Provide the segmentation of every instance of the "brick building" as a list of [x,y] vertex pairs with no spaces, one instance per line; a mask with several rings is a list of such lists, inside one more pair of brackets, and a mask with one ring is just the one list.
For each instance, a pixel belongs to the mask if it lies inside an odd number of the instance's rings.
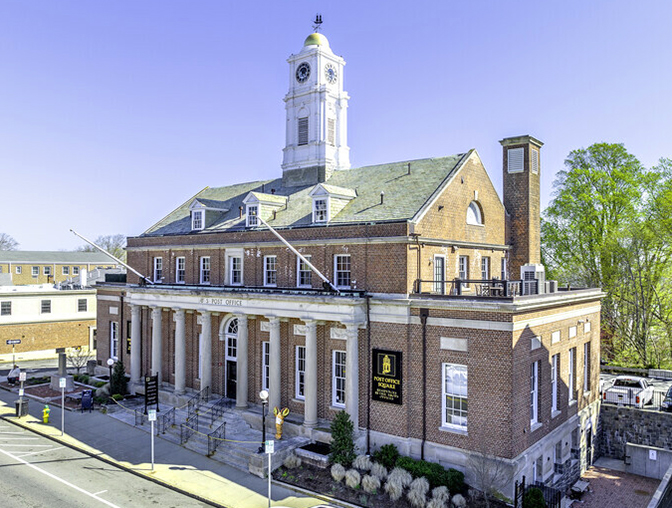
[[[559,290],[553,281],[545,281],[540,259],[539,185],[542,143],[529,135],[503,139],[504,204],[498,196],[475,149],[446,157],[350,168],[346,123],[348,94],[342,89],[344,61],[333,54],[324,35],[310,34],[299,54],[290,56],[290,87],[286,97],[287,133],[281,174],[277,179],[206,188],[139,236],[128,239],[128,263],[154,281],[146,285],[130,274],[128,285],[103,285],[98,290],[99,363],[110,357],[123,359],[137,390],[143,375],[159,374],[164,392],[178,395],[208,387],[215,393],[235,399],[239,412],[258,412],[258,391],[269,389],[271,406],[289,407],[295,418],[288,431],[312,436],[342,409],[355,420],[362,449],[371,450],[393,441],[403,453],[462,469],[470,480],[469,458],[482,452],[505,461],[513,480],[504,493],[511,498],[513,481],[521,476],[555,485],[567,484],[590,460],[599,404],[598,385],[600,311],[600,290]],[[301,256],[285,245],[264,223],[272,226]]]
[[11,278],[11,283],[15,285],[30,285],[66,282],[80,276],[85,271],[90,272],[96,269],[112,268],[117,265],[106,255],[100,252],[35,251],[0,251],[0,274],[9,274]]

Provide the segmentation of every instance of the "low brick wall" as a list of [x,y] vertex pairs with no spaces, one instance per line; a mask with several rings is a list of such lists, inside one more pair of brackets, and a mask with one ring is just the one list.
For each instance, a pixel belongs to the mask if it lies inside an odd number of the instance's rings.
[[602,404],[600,415],[600,435],[597,443],[599,447],[598,455],[619,459],[624,459],[626,454],[626,443],[630,443],[645,446],[667,449],[672,449],[672,413],[646,410]]

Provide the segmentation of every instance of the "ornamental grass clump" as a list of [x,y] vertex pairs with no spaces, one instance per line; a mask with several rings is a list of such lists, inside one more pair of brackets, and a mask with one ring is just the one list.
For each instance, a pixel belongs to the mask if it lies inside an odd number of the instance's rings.
[[363,475],[361,483],[362,487],[365,492],[372,494],[376,493],[380,488],[381,482],[379,478],[375,476],[369,475]]
[[288,469],[294,469],[301,466],[302,462],[301,458],[297,456],[298,455],[292,453],[288,456],[285,459],[283,463],[284,467]]
[[389,474],[388,479],[394,478],[398,480],[401,484],[403,488],[409,486],[413,479],[412,475],[404,469],[399,467],[395,467]]
[[385,480],[387,478],[388,474],[387,469],[383,465],[376,462],[375,461],[372,465],[370,472],[371,475],[376,477],[381,481]]
[[341,482],[345,476],[346,472],[345,468],[341,465],[341,464],[337,463],[332,465],[331,470],[331,475],[333,479],[337,482]]
[[427,504],[426,507],[429,508],[448,508],[447,501],[448,500],[436,498],[432,498]]
[[429,490],[430,486],[428,481],[425,477],[420,477],[412,481],[409,488],[412,490],[416,490],[422,493],[423,496],[426,496]]
[[426,503],[426,495],[421,491],[416,489],[416,490],[412,489],[407,492],[407,498],[412,506],[416,508],[424,508]]
[[398,477],[389,476],[387,481],[385,484],[384,489],[386,493],[392,501],[396,501],[400,499],[403,493],[403,485]]
[[355,489],[360,486],[361,476],[359,472],[355,469],[349,469],[345,474],[345,482],[348,487]]
[[356,457],[353,463],[353,467],[359,470],[365,471],[369,471],[372,466],[372,461],[368,455],[360,455]]
[[440,486],[432,489],[432,499],[442,500],[440,501],[446,502],[450,501],[450,492],[446,486]]
[[457,494],[453,496],[452,501],[452,505],[456,508],[466,508],[467,504],[466,500],[461,494]]

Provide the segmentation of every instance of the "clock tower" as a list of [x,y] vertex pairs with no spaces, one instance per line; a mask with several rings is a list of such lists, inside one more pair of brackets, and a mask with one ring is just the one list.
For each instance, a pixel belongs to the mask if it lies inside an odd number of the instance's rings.
[[283,150],[283,184],[287,187],[310,185],[327,181],[333,172],[350,168],[349,151],[347,144],[347,104],[349,96],[343,89],[343,71],[345,60],[332,52],[327,39],[323,34],[316,32],[307,37],[300,53],[289,56],[289,90],[284,99],[286,106],[286,144]]

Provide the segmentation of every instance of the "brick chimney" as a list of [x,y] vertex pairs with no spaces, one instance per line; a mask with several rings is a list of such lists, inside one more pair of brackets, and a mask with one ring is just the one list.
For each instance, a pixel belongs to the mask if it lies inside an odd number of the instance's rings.
[[500,142],[503,147],[503,193],[504,205],[509,215],[508,231],[511,248],[509,255],[509,277],[513,279],[521,277],[521,267],[528,264],[540,264],[540,149],[544,144],[530,135],[502,139]]

